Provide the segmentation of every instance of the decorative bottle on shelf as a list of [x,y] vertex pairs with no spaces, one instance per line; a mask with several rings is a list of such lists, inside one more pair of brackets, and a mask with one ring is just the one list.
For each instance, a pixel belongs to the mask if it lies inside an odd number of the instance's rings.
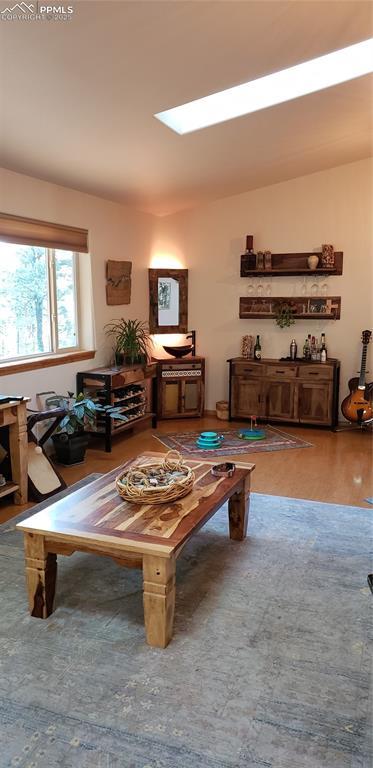
[[253,235],[246,235],[246,246],[245,255],[247,258],[247,268],[251,270],[256,269],[256,255],[253,249]]
[[290,346],[290,358],[291,360],[295,360],[297,355],[297,344],[295,339],[292,339]]
[[261,347],[259,334],[258,336],[257,334],[256,341],[254,348],[254,359],[259,360],[261,359]]
[[245,253],[248,254],[252,253],[253,251],[253,236],[251,235],[247,235],[246,238],[246,249]]
[[259,270],[263,270],[264,268],[264,252],[260,251],[258,251],[256,255],[256,269]]
[[325,338],[325,333],[321,333],[321,342],[320,361],[322,362],[326,362],[327,358],[327,350]]

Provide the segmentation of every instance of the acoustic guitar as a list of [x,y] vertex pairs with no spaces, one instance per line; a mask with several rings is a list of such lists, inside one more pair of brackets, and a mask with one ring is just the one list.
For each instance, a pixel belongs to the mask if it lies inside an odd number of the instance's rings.
[[348,383],[350,394],[342,401],[341,408],[344,417],[350,422],[363,423],[373,419],[373,383],[367,384],[365,382],[366,366],[367,350],[372,334],[369,330],[362,331],[362,342],[363,346],[359,378],[354,376]]

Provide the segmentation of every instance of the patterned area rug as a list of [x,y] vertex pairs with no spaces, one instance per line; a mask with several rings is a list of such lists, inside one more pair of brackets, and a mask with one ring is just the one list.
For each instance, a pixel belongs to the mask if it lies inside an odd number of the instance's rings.
[[59,559],[56,610],[45,622],[28,616],[23,570],[22,536],[8,525],[0,537],[0,692],[1,768],[236,768],[369,768],[371,755],[369,705],[370,697],[368,637],[372,598],[367,582],[372,510],[253,494],[248,539],[241,543],[228,540],[226,506],[185,546],[178,561],[175,636],[166,650],[150,649],[145,643],[142,608],[142,580],[140,571],[119,568],[111,559],[78,553]]
[[266,436],[264,439],[256,441],[250,441],[238,438],[239,428],[226,430],[220,430],[217,434],[225,436],[221,447],[211,450],[206,450],[198,448],[196,441],[201,432],[186,432],[162,434],[154,434],[153,436],[170,449],[175,449],[185,456],[192,458],[205,458],[236,455],[288,449],[313,447],[311,443],[305,441],[297,437],[283,432],[271,426],[263,426]]

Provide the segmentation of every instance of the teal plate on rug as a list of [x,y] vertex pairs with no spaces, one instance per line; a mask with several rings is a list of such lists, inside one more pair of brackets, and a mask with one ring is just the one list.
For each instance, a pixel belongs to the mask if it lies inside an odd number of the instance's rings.
[[238,436],[240,439],[247,440],[260,440],[265,438],[266,434],[264,430],[258,429],[243,429],[245,430],[241,430],[238,432]]

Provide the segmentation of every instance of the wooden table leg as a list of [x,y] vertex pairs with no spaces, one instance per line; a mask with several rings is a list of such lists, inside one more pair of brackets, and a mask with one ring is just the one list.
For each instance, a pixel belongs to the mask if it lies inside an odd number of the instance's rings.
[[39,618],[47,618],[53,611],[53,607],[57,570],[57,555],[45,551],[45,545],[44,538],[42,535],[25,532],[24,537],[26,568],[26,579],[30,612],[32,616]]
[[248,524],[249,514],[250,492],[250,474],[248,474],[244,480],[242,489],[231,496],[228,503],[229,505],[229,525],[230,537],[231,539],[241,541],[246,537]]
[[176,566],[174,558],[165,558],[152,555],[143,555],[143,597],[145,626],[147,643],[155,647],[165,648],[171,640],[173,629],[175,598],[175,574]]
[[14,409],[17,415],[17,422],[9,425],[9,449],[11,464],[12,480],[19,486],[17,491],[14,494],[14,504],[26,504],[28,499],[27,496],[28,474],[27,470],[28,458],[27,435],[27,426],[26,403],[20,402]]

